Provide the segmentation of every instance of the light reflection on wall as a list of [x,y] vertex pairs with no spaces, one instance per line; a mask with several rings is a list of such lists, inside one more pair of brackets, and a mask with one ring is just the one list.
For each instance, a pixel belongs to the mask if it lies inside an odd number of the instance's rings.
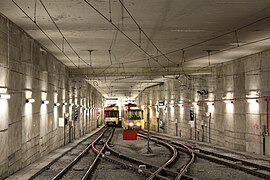
[[179,104],[180,114],[180,121],[183,120],[184,120],[185,114],[184,108],[185,110],[185,108],[183,104]]
[[184,105],[183,104],[179,104],[180,113],[182,113],[180,114],[184,113]]
[[32,77],[30,76],[25,76],[25,89],[32,89]]
[[[57,128],[58,116],[58,106],[54,106],[54,110],[53,125],[53,129],[56,129]],[[58,94],[56,93],[54,93],[54,104],[58,102],[57,100],[58,98]]]
[[193,104],[195,112],[198,113],[199,111],[199,104],[198,106],[197,102],[193,102],[192,104]]
[[8,121],[9,117],[8,108],[8,100],[4,99],[0,99],[0,114],[1,118],[0,125],[0,130],[7,129],[8,127]]
[[[47,106],[46,104],[41,104],[40,109],[40,135],[41,137],[47,134],[48,128],[48,121]],[[45,92],[41,92],[41,100],[46,100],[47,96],[47,93]]]
[[215,108],[214,103],[212,102],[207,102],[208,108],[208,113],[212,113],[213,115]]
[[252,99],[252,101],[249,101],[248,104],[248,109],[250,113],[258,114],[259,112],[259,104],[260,103],[256,102],[256,99]]
[[231,100],[229,99],[233,99],[233,93],[229,92],[226,94],[226,99],[228,99],[223,102],[226,104],[226,112],[229,113],[234,113],[234,102]]
[[173,114],[175,110],[175,109],[174,105],[170,105],[170,113]]
[[22,137],[25,142],[27,142],[30,138],[31,140],[32,128],[33,119],[32,108],[32,103],[26,103],[24,107],[24,115],[23,128],[24,134],[23,134],[24,136]]
[[[72,110],[73,106],[71,105],[69,105],[68,112],[72,118]],[[70,104],[72,104],[72,98],[70,98],[69,103]]]
[[226,112],[231,113],[235,112],[234,111],[234,103],[228,102],[224,104],[226,104]]

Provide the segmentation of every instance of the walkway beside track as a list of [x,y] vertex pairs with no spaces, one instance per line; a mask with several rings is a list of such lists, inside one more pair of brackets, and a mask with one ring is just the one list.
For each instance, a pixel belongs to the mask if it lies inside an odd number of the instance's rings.
[[37,173],[41,170],[46,168],[52,164],[55,161],[69,151],[74,147],[78,145],[78,144],[86,139],[102,128],[104,126],[101,126],[90,133],[85,135],[78,139],[77,139],[70,143],[57,149],[46,155],[42,157],[38,160],[29,165],[22,169],[18,171],[12,175],[6,178],[6,180],[26,180],[30,179]]

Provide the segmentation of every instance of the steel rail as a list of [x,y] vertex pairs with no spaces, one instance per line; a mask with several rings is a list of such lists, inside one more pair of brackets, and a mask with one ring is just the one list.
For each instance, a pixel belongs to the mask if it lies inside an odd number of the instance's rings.
[[[188,169],[192,163],[193,163],[195,159],[195,155],[192,149],[187,146],[183,144],[181,144],[182,147],[186,149],[186,153],[188,153],[189,154],[191,158],[190,159],[180,170],[175,179],[178,180],[185,176],[186,177],[185,173],[189,170]],[[143,133],[141,132],[139,133],[145,134],[147,134],[143,132]],[[162,143],[165,143],[161,141],[159,141]],[[172,147],[176,148],[175,146]],[[167,144],[166,142],[165,144]]]
[[[149,138],[153,141],[159,142],[160,143],[168,147],[169,147],[169,149],[173,152],[173,156],[165,163],[161,166],[153,173],[151,173],[153,174],[146,179],[149,180],[154,179],[163,169],[164,171],[164,168],[169,166],[173,164],[173,162],[174,164],[178,156],[178,152],[174,147],[169,144],[158,140],[153,138]],[[137,134],[140,136],[144,138],[146,138],[146,136],[142,134]]]
[[[98,154],[97,155],[96,157],[90,166],[87,170],[82,179],[83,180],[85,180],[89,178],[91,174],[95,169],[98,163],[98,161],[102,155],[102,153],[105,149],[106,145],[104,144],[100,150],[99,150],[95,148],[95,144],[96,144],[98,140],[94,140],[96,141],[93,141],[92,146],[93,151]],[[115,128],[113,128],[111,132],[109,137],[107,138],[106,143],[110,141],[113,135]]]
[[194,151],[187,146],[183,144],[179,145],[181,146],[186,149],[187,149],[187,152],[191,157],[188,163],[181,168],[177,177],[175,178],[178,180],[182,179],[180,178],[183,177],[188,170],[191,165],[195,160],[195,156]]
[[[269,167],[261,165],[246,161],[241,159],[223,155],[218,153],[207,151],[203,149],[199,148],[194,148],[190,146],[186,145],[187,146],[191,149],[192,149],[195,155],[201,158],[206,159],[213,162],[220,164],[222,164],[230,168],[234,168],[242,171],[255,176],[263,178],[270,179],[270,169]],[[168,141],[174,146],[180,146],[181,143],[177,142],[173,142],[161,136],[155,135],[152,133],[151,137],[152,136],[156,138]],[[264,170],[268,172],[269,172],[269,174],[264,173],[262,172],[256,171],[256,169],[260,170]],[[175,148],[179,149],[181,148],[177,147]],[[185,151],[184,150],[183,147],[181,150]],[[255,167],[255,171],[254,169]]]
[[[150,168],[155,169],[155,170],[159,168],[158,166],[148,163],[145,161],[140,160],[120,152],[119,152],[113,148],[112,148],[108,145],[107,144],[107,149],[116,156],[121,159],[123,159],[135,164],[140,165],[146,165],[146,168]],[[163,170],[169,175],[173,177],[177,177],[179,173],[175,171],[169,170],[171,169],[164,168]],[[149,176],[153,173],[149,171],[149,172],[143,169],[142,169],[135,167],[134,169],[138,171],[139,170],[143,171],[145,174],[145,175]],[[193,177],[185,175],[182,176],[186,179],[194,179]],[[158,178],[160,179],[165,178],[165,179],[167,178],[161,175],[157,175]],[[104,157],[106,158],[108,157],[109,162],[110,160],[108,156],[107,156]],[[130,167],[126,166],[124,166],[128,168]],[[120,163],[119,165],[121,165]]]
[[[87,154],[92,147],[93,143],[93,142],[89,144],[79,155],[75,157],[73,161],[71,162],[63,169],[56,175],[51,179],[53,180],[58,180],[62,178],[77,162],[85,155]],[[103,135],[108,129],[107,127],[104,132],[95,139],[100,139]]]

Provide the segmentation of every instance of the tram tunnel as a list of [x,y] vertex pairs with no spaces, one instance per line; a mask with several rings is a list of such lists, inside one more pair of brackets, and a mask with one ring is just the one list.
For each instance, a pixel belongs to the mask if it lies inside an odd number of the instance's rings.
[[[118,151],[126,151],[125,147],[129,147],[139,153],[144,152],[166,158],[164,154],[154,153],[163,142],[151,141],[149,145],[150,138],[160,135],[171,139],[170,143],[179,140],[185,141],[197,157],[204,158],[198,151],[203,152],[212,147],[230,153],[232,157],[239,153],[248,161],[259,160],[246,175],[237,174],[233,178],[268,178],[270,173],[269,101],[270,97],[270,61],[269,38],[270,4],[269,0],[205,0],[201,1],[189,0],[63,0],[56,1],[47,0],[0,0],[0,118],[0,179],[23,179],[38,178],[40,171],[58,159],[88,137],[105,127],[105,119],[117,126],[110,145],[101,157],[109,161],[112,150],[107,150],[120,144],[123,129],[135,129],[136,140],[127,141],[122,139],[126,144],[119,147]],[[210,178],[210,170],[205,170],[203,165],[195,161],[190,170],[182,170],[186,178]],[[138,164],[139,172],[150,178],[163,178],[164,174],[168,175],[167,180],[175,176],[161,166],[159,175],[146,174],[150,164]],[[135,104],[140,114],[129,120],[125,120],[125,104]],[[107,105],[120,111],[114,116],[118,123],[103,114]],[[125,124],[137,125],[137,128],[125,127]],[[216,178],[225,178],[225,174],[217,174]],[[76,167],[74,171],[82,171],[86,168]],[[258,175],[260,170],[265,171],[267,175]],[[105,178],[97,176],[97,171],[92,178]],[[202,145],[208,148],[198,150]],[[143,135],[147,143],[144,147]],[[241,168],[229,165],[235,169]],[[238,165],[240,160],[233,163]],[[103,144],[105,140],[97,144]]]

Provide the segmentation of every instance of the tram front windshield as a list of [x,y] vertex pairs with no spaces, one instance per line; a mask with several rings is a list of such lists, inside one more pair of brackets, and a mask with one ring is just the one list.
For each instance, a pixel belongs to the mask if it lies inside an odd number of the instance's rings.
[[118,117],[118,113],[120,112],[117,111],[105,111],[105,116],[108,117]]
[[131,110],[127,111],[127,119],[130,120],[139,120],[143,119],[143,111],[141,110]]

